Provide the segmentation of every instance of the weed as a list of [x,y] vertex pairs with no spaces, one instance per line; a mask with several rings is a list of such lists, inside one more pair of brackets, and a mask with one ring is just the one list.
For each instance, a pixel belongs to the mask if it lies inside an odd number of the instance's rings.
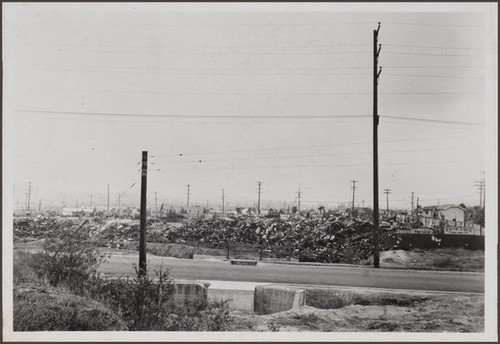
[[280,326],[275,319],[271,319],[269,323],[268,324],[268,330],[272,332],[279,332],[280,330]]

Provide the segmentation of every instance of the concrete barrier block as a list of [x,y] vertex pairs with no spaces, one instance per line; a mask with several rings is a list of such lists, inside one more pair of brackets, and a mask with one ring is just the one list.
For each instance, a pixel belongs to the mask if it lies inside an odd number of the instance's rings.
[[298,308],[305,305],[305,290],[302,290],[288,287],[273,285],[267,286],[258,286],[255,288],[254,307],[254,312],[258,314],[268,314]]
[[255,266],[257,265],[257,261],[251,260],[231,260],[231,265],[242,265]]
[[229,308],[234,309],[243,310],[249,312],[254,312],[254,290],[250,290],[222,289],[216,289],[208,288],[208,300],[218,302],[223,301],[227,301]]
[[181,308],[185,307],[194,302],[199,301],[207,300],[207,292],[208,288],[202,282],[194,281],[182,281],[177,280],[174,284],[175,290],[173,297],[172,303],[175,308]]

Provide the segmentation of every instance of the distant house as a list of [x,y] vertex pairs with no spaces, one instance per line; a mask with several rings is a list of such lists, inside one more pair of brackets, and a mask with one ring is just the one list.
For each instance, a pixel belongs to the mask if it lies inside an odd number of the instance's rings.
[[464,222],[465,218],[465,209],[457,205],[441,205],[437,206],[427,206],[422,209],[422,217],[427,218],[441,220],[441,219],[451,221]]

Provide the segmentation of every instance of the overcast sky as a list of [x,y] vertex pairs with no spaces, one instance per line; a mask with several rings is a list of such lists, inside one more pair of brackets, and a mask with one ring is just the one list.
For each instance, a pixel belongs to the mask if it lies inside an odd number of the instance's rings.
[[[172,5],[97,4],[47,5],[4,4],[4,168],[11,182],[8,186],[21,208],[25,203],[28,182],[32,181],[32,207],[42,200],[43,204],[88,205],[93,194],[93,205],[105,205],[107,187],[110,183],[112,205],[116,204],[118,192],[122,194],[122,204],[139,204],[141,150],[149,151],[148,197],[151,206],[156,191],[159,202],[185,202],[188,183],[191,187],[191,203],[219,205],[223,187],[228,205],[251,204],[257,200],[257,182],[261,180],[263,207],[293,203],[300,186],[303,207],[332,206],[352,201],[351,179],[357,181],[356,204],[372,206],[372,99],[373,31],[381,21],[379,41],[382,45],[379,63],[383,68],[380,78],[379,101],[380,208],[386,209],[385,188],[390,189],[390,207],[409,208],[412,191],[423,205],[454,203],[479,204],[479,195],[474,184],[487,169],[487,137],[492,116],[488,95],[492,72],[488,63],[497,40],[483,12],[376,12],[367,6],[365,12],[347,12],[331,6],[329,11],[296,11],[258,10],[246,11],[230,6],[231,11],[172,11]],[[135,117],[127,115],[154,115],[159,117]]]

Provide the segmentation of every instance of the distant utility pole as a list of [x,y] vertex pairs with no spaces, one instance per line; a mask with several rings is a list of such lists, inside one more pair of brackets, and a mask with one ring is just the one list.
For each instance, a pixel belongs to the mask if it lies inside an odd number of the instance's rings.
[[192,186],[188,184],[187,187],[187,206],[189,206],[190,202],[190,186]]
[[142,154],[141,182],[141,188],[140,211],[140,227],[139,260],[139,276],[146,276],[146,218],[147,196],[147,165],[148,155],[147,151],[143,151]]
[[41,212],[41,200],[39,200],[39,207],[38,211]]
[[355,204],[355,195],[356,183],[359,182],[355,180],[351,180],[353,193],[352,206],[352,213],[354,212]]
[[298,188],[297,197],[297,210],[300,214],[300,207],[301,203],[300,202],[302,194],[301,190],[300,192],[300,187]]
[[155,213],[158,213],[158,209],[157,204],[158,206],[157,201],[157,192],[154,192],[155,196]]
[[260,206],[261,190],[261,186],[262,182],[259,181],[258,184],[258,195],[257,210],[257,214],[260,214]]
[[411,192],[411,217],[413,221],[414,215],[414,192]]
[[482,178],[483,182],[483,212],[485,209],[485,190],[486,192],[485,185],[485,172],[481,172],[483,175],[483,180]]
[[93,195],[90,195],[90,209],[92,209],[93,205]]
[[222,211],[223,215],[225,211],[225,198],[224,189],[222,189]]
[[485,185],[484,180],[478,180],[480,181],[475,181],[475,186],[477,186],[480,193],[480,194],[479,206],[482,210],[484,206],[483,200],[483,196],[484,186]]
[[378,36],[380,28],[380,23],[379,21],[377,29],[373,31],[373,190],[374,188],[373,195],[374,199],[373,206],[374,226],[373,230],[374,248],[374,267],[379,268],[380,259],[379,252],[379,210],[378,187],[378,126],[379,122],[378,109],[378,80],[382,69],[378,70],[378,59],[382,45],[378,45]]
[[27,205],[27,210],[29,213],[30,208],[30,204],[31,192],[31,182],[29,182],[28,196]]
[[386,194],[387,210],[387,214],[389,214],[389,201],[388,196],[391,192],[391,190],[389,189],[384,189],[384,193]]
[[111,199],[109,197],[110,193],[110,184],[107,184],[107,211],[109,214],[109,208],[110,204],[109,200]]
[[118,197],[118,201],[117,206],[118,212],[120,208],[121,195],[119,192]]

